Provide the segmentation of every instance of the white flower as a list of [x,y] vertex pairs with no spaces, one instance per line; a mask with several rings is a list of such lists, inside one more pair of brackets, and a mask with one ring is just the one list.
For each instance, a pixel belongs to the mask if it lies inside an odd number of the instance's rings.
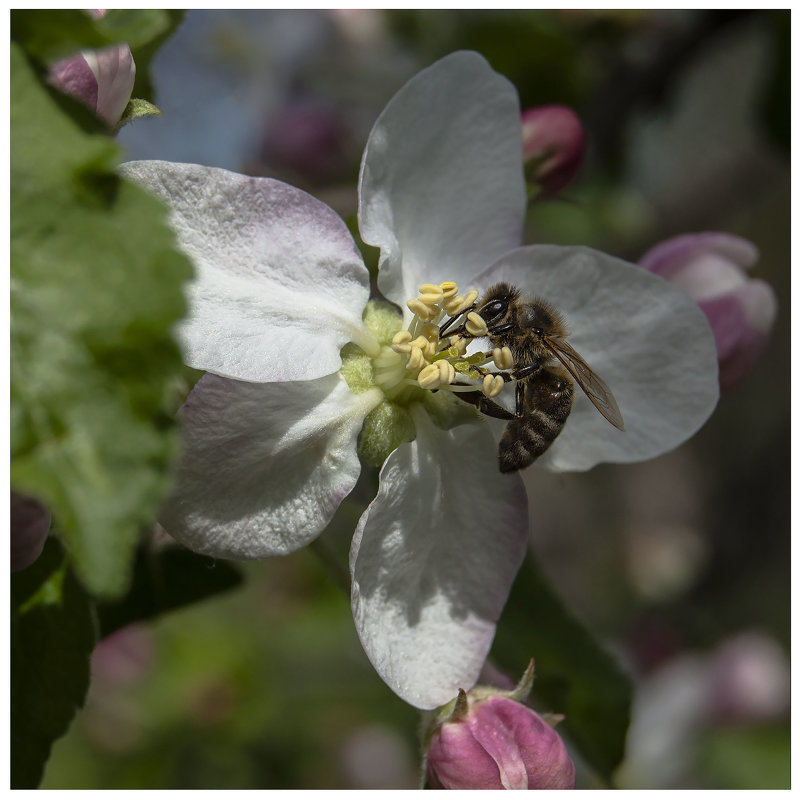
[[364,240],[381,248],[378,286],[387,298],[404,308],[409,334],[398,333],[400,316],[368,304],[368,274],[342,221],[330,209],[303,192],[274,180],[243,177],[223,170],[162,162],[134,162],[123,172],[167,201],[180,245],[196,264],[197,276],[190,290],[190,314],[180,331],[188,365],[207,370],[183,408],[184,447],[174,492],[160,519],[171,534],[194,550],[221,557],[258,558],[292,552],[317,537],[359,477],[358,439],[391,443],[381,470],[379,492],[357,524],[351,551],[352,607],[361,642],[379,673],[402,698],[423,709],[441,705],[475,682],[527,543],[527,500],[519,474],[501,475],[491,426],[479,421],[446,430],[434,423],[459,408],[478,416],[433,380],[434,395],[412,379],[427,362],[406,373],[404,346],[424,325],[405,304],[423,285],[453,282],[480,290],[502,278],[547,298],[564,312],[572,329],[571,342],[613,390],[625,419],[626,432],[617,431],[582,397],[542,464],[552,469],[586,469],[602,460],[622,462],[648,458],[677,446],[705,421],[717,399],[715,346],[702,312],[680,291],[636,266],[585,248],[519,247],[526,200],[522,173],[520,112],[515,89],[477,54],[460,52],[441,60],[412,79],[389,103],[370,134],[361,169],[359,223]]

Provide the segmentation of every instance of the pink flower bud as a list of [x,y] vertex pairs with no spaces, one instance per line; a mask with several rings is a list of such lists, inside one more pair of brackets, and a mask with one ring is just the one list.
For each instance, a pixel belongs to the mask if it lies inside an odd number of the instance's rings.
[[560,737],[550,725],[530,708],[505,696],[496,695],[480,700],[469,699],[469,708],[463,716],[454,715],[433,732],[427,755],[427,781],[432,788],[455,789],[570,789],[575,787],[575,768]]
[[682,289],[694,299],[707,316],[715,338],[718,353],[720,388],[727,389],[744,379],[752,369],[765,348],[776,316],[777,303],[774,291],[764,281],[748,278],[747,272],[758,260],[758,250],[747,240],[730,234],[709,232],[683,235],[669,239],[655,246],[640,259],[640,265],[649,271],[662,276]]
[[[48,78],[50,84],[84,104],[110,126],[116,125],[130,99],[136,72],[135,64],[129,47],[125,43],[97,50],[84,51],[56,62],[50,66]],[[90,15],[98,19],[105,14],[105,10],[91,10]]]
[[526,174],[530,182],[538,184],[545,195],[554,195],[573,181],[576,176],[583,157],[585,146],[585,136],[580,120],[572,109],[561,105],[548,105],[528,109],[522,113],[523,141],[523,158],[526,165]]
[[38,558],[42,551],[49,531],[51,519],[50,513],[38,500],[18,493],[12,490],[10,498],[11,571],[19,571],[29,566]]

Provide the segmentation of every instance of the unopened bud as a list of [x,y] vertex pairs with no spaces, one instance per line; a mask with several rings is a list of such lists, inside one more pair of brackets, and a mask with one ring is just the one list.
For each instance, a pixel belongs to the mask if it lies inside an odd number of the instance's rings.
[[11,550],[11,571],[18,571],[30,566],[41,554],[50,528],[51,516],[47,508],[34,498],[20,494],[12,490],[10,496],[10,528]]
[[585,151],[585,136],[581,122],[573,110],[563,105],[547,105],[532,108],[522,112],[523,148],[526,176],[530,183],[538,185],[543,195],[555,195],[573,181],[579,169]]
[[728,389],[745,378],[753,368],[766,347],[777,311],[777,301],[773,289],[764,281],[749,278],[746,273],[758,260],[758,249],[747,240],[730,234],[710,232],[684,235],[665,240],[648,251],[639,261],[642,267],[672,282],[695,300],[708,319],[716,342],[719,365],[719,380],[721,389]]
[[430,787],[449,789],[570,789],[575,787],[575,769],[562,740],[553,728],[531,709],[507,697],[496,696],[472,703],[465,717],[445,722],[432,736],[427,755],[427,779]]
[[[48,79],[50,84],[84,104],[111,127],[117,124],[130,99],[134,84],[136,69],[130,49],[126,43],[95,50],[87,50],[53,63],[49,68]],[[106,11],[89,12],[95,17],[102,17]]]

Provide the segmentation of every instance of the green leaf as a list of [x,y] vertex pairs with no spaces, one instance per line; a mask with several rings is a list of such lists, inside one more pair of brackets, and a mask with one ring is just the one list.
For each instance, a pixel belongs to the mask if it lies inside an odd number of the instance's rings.
[[630,682],[613,660],[569,612],[552,590],[530,556],[521,568],[498,628],[492,653],[495,660],[511,674],[517,674],[532,656],[535,660],[534,702],[540,710],[562,713],[567,717],[559,726],[559,731],[568,735],[589,764],[608,782],[624,755],[625,739],[629,723],[632,692]]
[[85,10],[16,10],[11,12],[11,38],[22,46],[31,56],[47,62],[71,55],[83,49],[104,47],[117,43],[127,43],[132,49],[146,45],[170,30],[172,25],[170,13],[162,10],[111,10],[103,18],[96,20]]
[[174,609],[191,604],[239,586],[242,581],[241,572],[232,564],[196,554],[181,548],[169,548],[156,553],[140,548],[136,559],[131,587],[125,597],[118,601],[103,603],[98,606],[101,637],[105,637],[126,625],[154,617]]
[[127,583],[130,559],[141,525],[150,524],[168,487],[166,475],[177,445],[171,393],[183,366],[171,330],[185,309],[181,286],[192,272],[188,260],[176,251],[163,206],[140,189],[115,175],[120,150],[107,136],[84,132],[39,81],[17,45],[11,44],[11,356],[12,486],[43,501],[51,509],[79,577],[91,592],[102,595],[120,594]]
[[11,633],[11,789],[37,788],[53,742],[65,733],[77,709],[83,705],[90,679],[89,658],[95,643],[95,628],[93,611],[89,598],[69,570],[61,548],[56,539],[51,536],[38,560],[29,568],[12,576],[11,585],[12,610]]

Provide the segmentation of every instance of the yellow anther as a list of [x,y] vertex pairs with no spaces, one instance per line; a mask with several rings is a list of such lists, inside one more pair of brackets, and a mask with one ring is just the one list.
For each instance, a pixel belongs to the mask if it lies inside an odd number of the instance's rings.
[[438,294],[431,293],[419,294],[418,300],[435,311],[438,311],[438,305],[442,300],[442,295],[440,291]]
[[422,294],[430,294],[428,293],[437,294],[440,296],[443,294],[443,288],[442,286],[430,283],[424,283],[419,288],[419,293]]
[[420,371],[417,377],[417,381],[420,387],[424,389],[433,389],[441,385],[441,372],[438,366],[439,362],[430,364]]
[[473,306],[478,296],[478,291],[473,289],[468,292],[465,296],[460,295],[456,295],[450,299],[445,301],[443,305],[446,312],[451,316],[457,316]]
[[511,369],[514,364],[513,356],[508,346],[501,348],[495,348],[492,354],[493,360],[498,369],[505,370]]
[[455,296],[458,292],[458,288],[457,284],[451,281],[445,281],[440,284],[440,288],[443,294],[443,298],[446,300],[451,298]]
[[406,369],[416,372],[420,370],[426,364],[426,360],[421,349],[418,347],[411,347],[409,357],[406,363]]
[[465,355],[468,345],[468,340],[460,335],[455,336],[451,336],[449,339],[450,346],[454,348],[459,355]]
[[417,298],[413,298],[407,301],[407,307],[423,321],[426,322],[433,318],[436,312],[435,310],[426,305]]
[[420,335],[417,338],[410,342],[411,347],[416,347],[420,349],[424,349],[429,343],[429,340],[425,337]]
[[440,384],[447,385],[453,382],[456,374],[455,369],[449,361],[443,359],[435,362],[440,374]]
[[486,335],[488,331],[485,321],[478,313],[473,311],[467,315],[467,321],[465,326],[468,333],[475,337],[481,337]]
[[410,342],[412,336],[408,330],[401,330],[395,334],[392,340],[392,349],[397,353],[409,353],[411,348]]
[[498,375],[485,375],[483,380],[482,391],[485,396],[491,398],[497,396],[502,391],[504,384],[503,378]]
[[447,314],[453,317],[458,316],[461,312],[460,310],[464,304],[464,296],[458,294],[447,299],[443,302],[443,307]]

